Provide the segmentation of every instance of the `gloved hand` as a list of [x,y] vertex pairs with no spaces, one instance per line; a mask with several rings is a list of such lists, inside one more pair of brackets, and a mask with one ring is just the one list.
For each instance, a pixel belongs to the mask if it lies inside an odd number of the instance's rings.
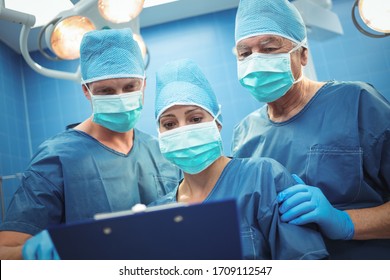
[[59,260],[60,258],[53,244],[49,234],[47,230],[44,230],[39,233],[31,238],[27,240],[22,249],[23,259],[28,260]]
[[278,194],[277,198],[279,203],[279,211],[281,215],[281,221],[291,223],[289,224],[301,225],[314,222],[318,224],[323,234],[330,239],[338,239],[349,240],[353,238],[354,232],[354,226],[352,220],[346,212],[337,209],[332,206],[319,188],[306,185],[297,175],[293,174],[292,176],[298,184],[288,188]]

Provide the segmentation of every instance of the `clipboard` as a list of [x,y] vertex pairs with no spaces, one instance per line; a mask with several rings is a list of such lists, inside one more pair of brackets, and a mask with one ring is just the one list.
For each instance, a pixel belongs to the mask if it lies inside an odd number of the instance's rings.
[[61,259],[66,260],[228,260],[242,259],[241,244],[237,208],[234,200],[226,200],[197,204],[173,204],[151,207],[147,211],[115,213],[99,215],[97,220],[91,220],[80,223],[66,224],[48,228],[49,233]]

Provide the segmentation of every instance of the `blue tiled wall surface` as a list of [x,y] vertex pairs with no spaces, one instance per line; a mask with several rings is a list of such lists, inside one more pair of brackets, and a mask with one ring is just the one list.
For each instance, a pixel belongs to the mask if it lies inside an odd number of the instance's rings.
[[[149,134],[158,135],[154,119],[155,71],[168,61],[183,58],[192,58],[198,63],[208,77],[221,104],[224,122],[222,131],[225,153],[229,155],[233,127],[245,116],[261,106],[238,83],[236,73],[236,62],[232,50],[234,43],[234,33],[235,9],[224,11],[141,29],[141,33],[149,49],[151,58],[147,73],[147,81],[144,110],[137,126]],[[30,157],[29,139],[33,153],[39,144],[46,139],[65,129],[66,125],[84,120],[91,114],[91,107],[81,90],[81,85],[71,81],[54,79],[38,74],[29,67],[20,56],[0,42],[0,175],[6,175],[21,171],[25,168]],[[390,100],[390,38],[382,39],[369,38],[358,32],[352,23],[351,16],[352,0],[338,0],[333,2],[332,10],[339,15],[345,35],[321,42],[309,39],[309,45],[317,74],[318,80],[361,80],[371,83]],[[31,54],[34,60],[46,67],[73,72],[77,70],[78,60],[66,62],[49,62],[37,52]],[[26,104],[23,98],[23,81],[25,86]],[[30,139],[26,133],[28,124],[30,129]]]
[[343,28],[344,34],[324,42],[320,42],[313,40],[309,41],[311,51],[317,74],[319,80],[333,80],[331,79],[351,81],[358,80],[367,82],[373,85],[390,101],[390,38],[373,38],[366,36],[359,32],[353,24],[351,16],[352,8],[354,1],[350,0],[334,0],[332,10],[338,15]]
[[[30,157],[29,146],[23,89],[22,58],[6,46],[0,42],[0,176],[10,176],[23,170],[27,164]],[[2,183],[5,205],[9,201],[18,183],[18,179],[4,179]]]

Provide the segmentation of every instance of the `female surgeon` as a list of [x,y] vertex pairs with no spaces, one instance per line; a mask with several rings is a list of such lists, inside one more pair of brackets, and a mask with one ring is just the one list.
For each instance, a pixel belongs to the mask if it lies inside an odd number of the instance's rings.
[[281,222],[278,211],[277,192],[286,187],[294,185],[294,180],[284,167],[274,160],[267,158],[239,159],[230,159],[222,154],[222,142],[220,132],[222,125],[222,116],[216,97],[209,83],[197,65],[192,60],[184,59],[167,64],[157,72],[157,88],[155,104],[155,116],[158,124],[160,149],[164,157],[180,168],[184,173],[184,178],[179,184],[174,191],[159,199],[153,205],[178,202],[195,203],[205,203],[218,200],[235,199],[239,210],[240,227],[244,259],[320,259],[327,258],[328,254],[320,234],[316,231],[308,227],[303,227]]

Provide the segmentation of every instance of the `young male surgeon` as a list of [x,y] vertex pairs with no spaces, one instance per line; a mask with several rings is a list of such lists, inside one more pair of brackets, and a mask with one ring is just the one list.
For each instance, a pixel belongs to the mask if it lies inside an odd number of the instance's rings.
[[100,30],[87,33],[82,40],[80,50],[80,62],[82,78],[82,89],[87,99],[91,102],[93,113],[90,117],[73,129],[67,130],[49,139],[42,144],[25,172],[20,186],[11,202],[4,222],[0,226],[0,259],[59,259],[58,255],[52,244],[48,233],[45,229],[49,226],[91,219],[96,213],[126,210],[138,203],[148,204],[169,191],[176,186],[181,176],[180,171],[162,156],[156,139],[134,128],[142,112],[145,83],[145,70],[140,50],[130,29]]

